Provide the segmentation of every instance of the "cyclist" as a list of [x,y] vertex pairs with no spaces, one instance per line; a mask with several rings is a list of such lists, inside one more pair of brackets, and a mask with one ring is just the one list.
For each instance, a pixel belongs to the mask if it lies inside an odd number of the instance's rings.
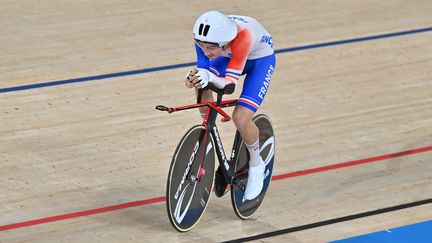
[[[261,192],[263,185],[265,165],[260,155],[259,140],[259,130],[252,120],[253,116],[263,101],[268,89],[271,77],[275,69],[275,58],[271,34],[255,19],[247,16],[225,15],[217,11],[208,11],[198,17],[193,28],[193,35],[197,57],[197,67],[188,72],[186,79],[186,87],[200,89],[206,87],[209,82],[218,88],[222,88],[231,83],[236,84],[242,74],[246,74],[241,95],[232,115],[233,120],[237,129],[240,133],[250,154],[249,169],[249,177],[246,187],[244,199],[251,200],[257,197]],[[213,95],[211,90],[205,90],[202,95],[202,100],[212,102]],[[200,108],[201,115],[205,116],[205,107]]]

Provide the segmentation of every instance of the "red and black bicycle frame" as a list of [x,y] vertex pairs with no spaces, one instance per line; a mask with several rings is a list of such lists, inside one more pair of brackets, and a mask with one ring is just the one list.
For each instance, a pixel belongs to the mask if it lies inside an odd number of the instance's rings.
[[[170,113],[190,109],[202,107],[207,107],[206,113],[202,124],[206,129],[203,139],[207,139],[209,132],[213,139],[217,156],[219,161],[220,166],[223,170],[222,171],[223,177],[226,184],[233,184],[238,186],[244,190],[244,185],[235,178],[235,162],[237,161],[242,140],[240,135],[237,131],[234,141],[231,154],[230,159],[228,160],[224,149],[222,143],[220,135],[217,129],[216,122],[217,115],[220,114],[222,117],[221,121],[226,122],[231,120],[231,118],[222,108],[235,106],[238,100],[238,99],[221,101],[224,94],[230,94],[234,91],[232,86],[224,89],[218,89],[214,87],[208,87],[217,93],[217,102],[201,102],[202,94],[202,90],[200,89],[197,96],[197,103],[190,105],[172,108],[170,108],[160,105],[156,107],[156,109]],[[203,158],[200,159],[200,168],[202,168],[202,164],[204,160],[205,153],[203,153]],[[201,169],[197,177],[198,181],[204,172]],[[204,148],[206,143],[201,143]]]

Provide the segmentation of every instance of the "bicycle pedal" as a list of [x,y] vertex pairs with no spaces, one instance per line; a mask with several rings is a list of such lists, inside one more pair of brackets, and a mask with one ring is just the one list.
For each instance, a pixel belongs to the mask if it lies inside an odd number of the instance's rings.
[[218,197],[222,197],[227,191],[227,183],[225,182],[223,177],[220,171],[219,172],[220,168],[218,168],[218,169],[215,173],[215,184],[214,182],[215,190],[215,195]]
[[215,193],[216,197],[220,198],[221,197],[225,195],[225,194],[229,191],[225,189],[227,188],[223,189],[223,187],[219,187],[219,188],[215,186]]

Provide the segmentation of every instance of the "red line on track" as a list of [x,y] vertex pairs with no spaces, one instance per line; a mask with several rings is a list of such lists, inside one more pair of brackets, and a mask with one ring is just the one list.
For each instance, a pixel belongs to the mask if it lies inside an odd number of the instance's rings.
[[95,214],[113,211],[127,208],[139,206],[156,203],[163,202],[167,199],[164,196],[155,198],[120,204],[106,207],[89,210],[82,211],[61,215],[44,218],[33,220],[17,223],[6,225],[0,226],[0,231],[8,230],[30,226],[40,224],[68,219]]
[[432,146],[426,146],[428,147],[419,148],[405,151],[396,153],[389,154],[368,158],[340,163],[332,165],[320,167],[289,173],[278,175],[273,176],[271,180],[278,180],[283,179],[310,174],[331,170],[363,164],[384,160],[394,158],[425,152],[432,150]]
[[[123,209],[133,207],[157,203],[166,201],[166,197],[158,197],[149,199],[126,203],[89,210],[82,211],[61,215],[43,218],[0,226],[0,231],[8,230],[26,227],[41,224],[57,221],[80,217]],[[384,160],[399,157],[430,151],[432,150],[432,146],[424,147],[401,152],[389,154],[368,158],[346,162],[336,164],[332,165],[314,168],[306,170],[272,176],[272,180],[278,180],[310,174],[347,167],[363,164]]]

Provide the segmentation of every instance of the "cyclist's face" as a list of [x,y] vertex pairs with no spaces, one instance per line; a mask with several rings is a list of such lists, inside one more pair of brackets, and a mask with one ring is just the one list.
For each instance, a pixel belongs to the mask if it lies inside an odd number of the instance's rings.
[[216,44],[205,43],[200,41],[196,41],[196,43],[200,46],[204,53],[209,59],[213,60],[222,54],[222,47],[220,47]]

